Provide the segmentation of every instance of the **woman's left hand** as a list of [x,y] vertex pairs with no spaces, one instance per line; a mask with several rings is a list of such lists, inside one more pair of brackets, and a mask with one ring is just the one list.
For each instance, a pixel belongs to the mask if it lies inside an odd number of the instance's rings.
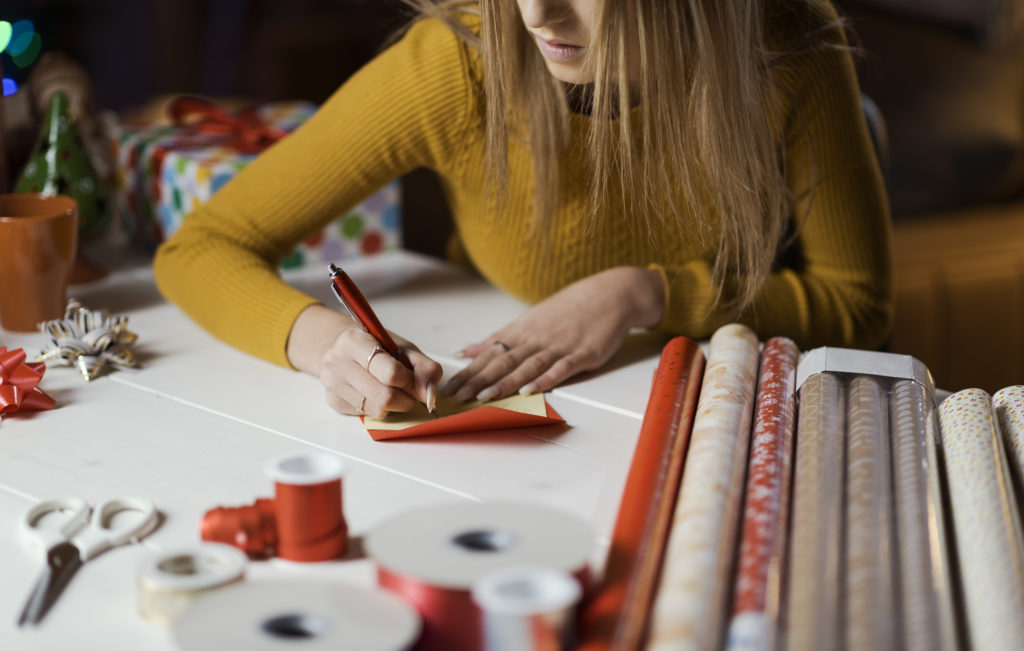
[[526,394],[547,391],[580,372],[596,369],[609,360],[632,327],[651,327],[660,322],[664,308],[663,284],[660,272],[637,267],[615,267],[577,281],[532,307],[504,328],[461,352],[473,361],[448,381],[441,391],[444,396],[454,394],[461,401],[498,399],[518,392]]

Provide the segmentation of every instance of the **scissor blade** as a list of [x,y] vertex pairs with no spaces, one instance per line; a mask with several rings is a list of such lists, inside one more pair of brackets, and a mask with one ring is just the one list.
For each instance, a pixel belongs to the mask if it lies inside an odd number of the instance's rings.
[[63,591],[82,563],[79,551],[74,545],[65,542],[57,545],[50,549],[47,556],[47,565],[40,577],[19,620],[19,626],[28,623],[38,624],[45,616],[53,604]]

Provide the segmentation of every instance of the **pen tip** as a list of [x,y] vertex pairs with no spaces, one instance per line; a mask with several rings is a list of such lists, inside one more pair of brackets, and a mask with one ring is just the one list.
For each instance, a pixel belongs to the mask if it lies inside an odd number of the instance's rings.
[[434,383],[429,383],[426,390],[427,396],[426,406],[429,413],[434,413],[436,408],[436,402],[435,387]]
[[329,272],[332,274],[337,273],[338,269],[335,264],[331,263],[329,263],[328,268],[329,268]]

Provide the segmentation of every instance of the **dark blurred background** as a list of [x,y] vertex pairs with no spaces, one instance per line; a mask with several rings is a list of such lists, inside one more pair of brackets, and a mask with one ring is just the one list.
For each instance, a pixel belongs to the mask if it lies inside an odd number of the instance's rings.
[[[879,108],[888,135],[881,152],[893,215],[897,320],[891,349],[916,355],[929,365],[940,384],[952,389],[972,384],[992,389],[1024,380],[1024,223],[1024,0],[838,0],[839,9],[848,19],[863,91]],[[40,36],[40,54],[60,50],[82,64],[93,87],[96,108],[125,113],[172,94],[198,93],[217,98],[262,101],[302,99],[318,103],[375,54],[408,17],[395,0],[2,0],[0,21],[31,20]],[[422,170],[403,179],[403,237],[406,248],[441,255],[448,232],[445,203],[437,181]],[[6,147],[7,179],[17,174],[31,145],[34,129],[17,132],[13,127],[32,118],[9,95],[0,105],[9,129],[0,129],[0,153]],[[4,75],[20,85],[31,75],[33,64],[20,68],[8,53],[0,54]]]

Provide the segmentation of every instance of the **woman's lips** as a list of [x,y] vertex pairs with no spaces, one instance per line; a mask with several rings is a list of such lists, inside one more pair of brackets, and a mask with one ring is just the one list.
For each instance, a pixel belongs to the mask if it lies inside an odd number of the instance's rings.
[[581,46],[548,41],[538,36],[534,36],[542,54],[548,59],[555,62],[565,62],[580,56],[583,52],[584,48]]

